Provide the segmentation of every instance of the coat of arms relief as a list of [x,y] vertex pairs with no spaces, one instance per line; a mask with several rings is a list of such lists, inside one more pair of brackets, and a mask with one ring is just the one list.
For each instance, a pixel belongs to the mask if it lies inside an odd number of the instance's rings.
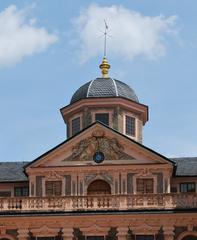
[[112,138],[106,137],[103,131],[94,131],[91,137],[81,140],[80,142],[73,146],[72,153],[68,158],[63,161],[70,161],[74,160],[81,161],[91,161],[93,158],[93,154],[98,151],[103,153],[105,155],[105,159],[108,160],[121,160],[126,159],[124,160],[131,159],[129,160],[134,159],[133,157],[129,155],[124,152],[124,148],[119,142],[116,138]]

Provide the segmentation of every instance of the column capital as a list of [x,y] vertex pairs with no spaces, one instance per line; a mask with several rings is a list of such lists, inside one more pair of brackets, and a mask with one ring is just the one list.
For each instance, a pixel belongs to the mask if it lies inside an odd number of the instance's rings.
[[18,229],[17,231],[18,235],[18,239],[21,240],[27,240],[27,239],[29,235],[29,229]]
[[164,233],[168,234],[169,232],[169,234],[174,233],[174,228],[173,224],[171,225],[164,225],[163,228]]
[[6,226],[2,225],[1,227],[0,225],[0,235],[5,235],[6,233]]
[[174,240],[174,226],[172,225],[165,225],[163,226],[164,238],[166,240]]

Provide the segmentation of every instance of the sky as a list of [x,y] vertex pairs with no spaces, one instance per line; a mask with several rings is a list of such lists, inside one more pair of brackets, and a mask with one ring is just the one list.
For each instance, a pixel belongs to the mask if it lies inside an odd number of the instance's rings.
[[54,147],[66,139],[66,127],[61,116],[59,109],[64,106],[68,105],[73,93],[83,84],[100,76],[99,66],[103,56],[103,44],[104,18],[108,26],[109,36],[107,40],[107,57],[111,66],[110,76],[126,83],[134,89],[141,103],[149,106],[149,122],[144,126],[143,137],[143,144],[168,157],[188,157],[197,156],[197,83],[196,79],[197,73],[197,0],[136,0],[102,1],[76,0],[70,1],[60,0],[56,1],[40,0],[2,0],[0,4],[0,117],[0,161],[32,161],[40,155]]

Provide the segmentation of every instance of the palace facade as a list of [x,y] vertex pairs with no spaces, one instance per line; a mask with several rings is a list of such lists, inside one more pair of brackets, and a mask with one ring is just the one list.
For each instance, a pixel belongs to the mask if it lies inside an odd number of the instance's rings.
[[129,240],[193,240],[197,238],[197,158],[178,158],[170,159],[143,145],[143,128],[148,120],[148,107],[140,102],[133,89],[121,81],[108,77],[109,65],[105,57],[100,65],[102,76],[83,85],[73,94],[70,104],[59,110],[67,127],[67,140],[40,156],[32,162],[0,162],[0,240],[7,240]]

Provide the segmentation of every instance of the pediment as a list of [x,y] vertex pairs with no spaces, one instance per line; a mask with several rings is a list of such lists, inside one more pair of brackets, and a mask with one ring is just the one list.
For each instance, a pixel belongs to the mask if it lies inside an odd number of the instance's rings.
[[110,138],[106,136],[104,131],[102,130],[95,130],[90,137],[82,140],[80,142],[73,146],[71,155],[63,161],[92,161],[94,153],[98,152],[102,152],[103,153],[106,160],[124,160],[128,159],[131,160],[135,158],[125,152],[124,149],[123,145],[115,138]]
[[93,165],[98,164],[93,161],[93,156],[95,152],[101,152],[105,155],[105,160],[100,164],[136,164],[168,164],[172,165],[173,163],[169,160],[163,156],[146,147],[107,127],[100,123],[95,123],[77,135],[70,139],[69,139],[43,155],[31,163],[27,168],[32,167],[57,167],[68,166]]

